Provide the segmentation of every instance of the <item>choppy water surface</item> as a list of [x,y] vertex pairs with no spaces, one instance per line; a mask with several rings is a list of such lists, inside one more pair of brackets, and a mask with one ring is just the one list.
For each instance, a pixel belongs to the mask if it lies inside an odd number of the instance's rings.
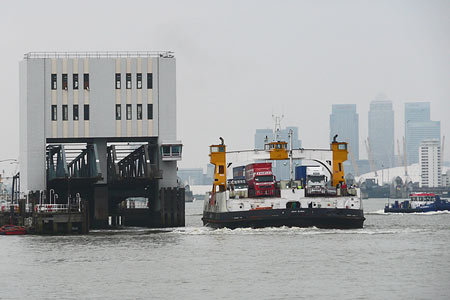
[[385,199],[371,199],[364,202],[366,219],[364,229],[354,230],[325,230],[313,228],[271,228],[261,229],[213,230],[201,226],[202,201],[186,204],[186,217],[187,227],[161,230],[137,229],[133,228],[110,231],[95,231],[85,236],[18,236],[0,237],[0,299],[243,299],[450,299],[450,213],[404,214],[382,214]]

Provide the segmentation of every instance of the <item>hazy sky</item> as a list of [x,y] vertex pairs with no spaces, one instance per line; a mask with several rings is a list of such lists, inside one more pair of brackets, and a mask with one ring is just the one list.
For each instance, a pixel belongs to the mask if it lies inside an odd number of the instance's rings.
[[[369,104],[379,93],[384,93],[394,102],[396,139],[404,135],[404,103],[412,101],[431,101],[431,120],[441,120],[441,133],[447,135],[445,158],[450,159],[450,1],[203,1],[11,1],[3,2],[0,11],[1,56],[0,89],[0,118],[2,126],[0,133],[0,159],[19,157],[19,63],[24,53],[32,51],[133,50],[174,50],[177,60],[177,94],[178,136],[184,143],[183,158],[178,167],[204,167],[208,161],[208,146],[222,136],[230,149],[253,149],[255,128],[273,128],[272,113],[284,114],[283,126],[298,126],[304,148],[329,147],[329,117],[332,103],[356,103],[360,121],[360,157],[367,157],[362,142],[367,136],[367,120]],[[0,162],[0,169],[10,170],[14,165]]]

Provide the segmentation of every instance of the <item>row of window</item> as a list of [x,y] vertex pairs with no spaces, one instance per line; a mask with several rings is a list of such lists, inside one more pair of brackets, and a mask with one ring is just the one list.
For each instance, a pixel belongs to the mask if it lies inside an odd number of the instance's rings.
[[[126,73],[126,78],[125,76],[126,82],[126,89],[131,89],[132,87],[132,74],[130,73]],[[138,89],[142,89],[142,73],[136,73],[136,88]],[[117,89],[121,89],[121,73],[116,73],[115,76],[115,88]],[[153,83],[153,78],[152,73],[147,73],[147,89],[152,89]]]
[[[163,158],[166,157],[181,157],[182,146],[180,145],[163,145],[161,148],[161,153]],[[223,169],[223,165],[218,167],[222,167]]]
[[[51,74],[51,89],[56,91],[57,87],[57,74]],[[68,74],[62,74],[62,89],[67,91],[68,87]],[[85,73],[87,74],[83,74],[83,80],[84,88],[85,90],[89,90],[89,74]],[[78,74],[73,74],[73,88],[74,90],[78,90],[79,84],[79,78]]]
[[[136,113],[137,119],[138,120],[142,120],[143,117],[142,104],[137,104],[136,109],[137,115]],[[147,119],[152,121],[153,117],[153,104],[147,104]],[[126,120],[131,120],[132,118],[132,105],[130,104],[126,104]],[[115,114],[116,116],[116,120],[121,120],[122,118],[121,114],[122,110],[121,108],[121,104],[116,104]]]
[[[68,105],[62,105],[62,121],[68,121],[69,116]],[[73,120],[79,120],[79,105],[74,103],[72,112],[73,114]],[[132,117],[132,104],[126,104],[126,119],[131,121]],[[147,119],[152,121],[153,117],[153,104],[147,104]],[[51,105],[51,117],[52,121],[57,121],[57,105]],[[137,110],[136,108],[137,116],[137,120],[142,120],[143,111],[142,110],[142,104],[137,104]],[[116,120],[121,120],[121,104],[116,104],[115,115],[116,113]],[[84,120],[89,120],[89,104],[84,104],[83,109],[84,107]]]
[[[62,74],[61,78],[62,80],[62,89],[67,91],[68,87],[68,74]],[[142,73],[136,73],[136,89],[142,89]],[[89,90],[89,73],[84,73],[83,76],[83,85],[85,90]],[[57,87],[57,74],[51,74],[51,89],[56,91]],[[115,73],[115,85],[116,89],[121,89],[121,73]],[[131,90],[132,86],[132,77],[131,73],[126,73],[126,88]],[[147,73],[147,89],[152,89],[153,84],[153,78],[152,73]],[[73,89],[78,91],[79,83],[79,78],[78,74],[73,74]]]
[[[64,121],[68,121],[69,113],[68,109],[68,105],[62,105],[62,120]],[[79,105],[74,103],[72,112],[73,114],[73,120],[79,120]],[[51,117],[52,121],[57,121],[57,105],[52,105],[51,108]],[[84,104],[83,108],[84,110],[83,112],[84,120],[89,120],[90,117],[89,112],[89,104]]]

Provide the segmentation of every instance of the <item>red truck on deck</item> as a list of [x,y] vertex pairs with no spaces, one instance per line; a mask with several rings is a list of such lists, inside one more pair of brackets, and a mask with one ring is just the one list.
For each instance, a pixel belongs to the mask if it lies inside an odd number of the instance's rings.
[[272,170],[272,163],[255,163],[245,166],[245,175],[248,186],[248,197],[261,196],[275,196],[275,187],[276,181],[273,175]]

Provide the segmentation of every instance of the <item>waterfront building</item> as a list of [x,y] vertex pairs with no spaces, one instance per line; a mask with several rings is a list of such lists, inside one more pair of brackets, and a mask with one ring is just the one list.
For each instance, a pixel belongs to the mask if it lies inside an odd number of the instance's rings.
[[407,163],[411,164],[419,162],[419,147],[423,140],[434,139],[440,140],[440,121],[430,121],[430,102],[413,102],[411,103],[405,103],[405,133],[406,145]]
[[450,170],[446,171],[448,172],[442,174],[442,186],[445,187],[450,187]]
[[441,148],[439,140],[425,140],[420,144],[419,153],[420,177],[420,182],[419,180],[420,187],[438,187],[442,186],[441,161]]
[[[177,140],[176,127],[176,60],[172,52],[129,52],[35,52],[26,54],[20,64],[20,167],[21,191],[25,193],[32,191],[50,191],[50,195],[66,204],[71,197],[88,199],[91,211],[90,216],[100,227],[107,224],[109,211],[128,197],[146,197],[159,200],[151,202],[151,212],[161,214],[170,212],[161,210],[173,189],[177,187],[177,161],[181,159],[182,149],[181,141]],[[185,220],[180,218],[178,223],[169,224],[159,223],[154,226],[183,225]],[[175,213],[184,215],[184,210]]]
[[213,177],[214,169],[213,169],[211,174],[211,172],[209,167],[210,163],[207,167],[207,174],[203,173],[203,169],[201,168],[180,168],[177,173],[179,178],[181,179],[181,183],[185,184],[183,185],[189,184],[190,186],[195,185],[211,185],[213,181]]
[[393,167],[395,163],[394,156],[394,112],[392,108],[392,102],[388,100],[375,100],[370,103],[370,110],[368,114],[368,129],[369,143],[373,158],[374,164],[377,169]]
[[330,141],[332,141],[334,136],[338,133],[338,141],[344,141],[348,143],[349,155],[353,156],[353,160],[359,160],[359,117],[356,111],[356,104],[332,104],[332,112],[330,115]]
[[[98,141],[97,150],[106,157],[106,143],[112,141],[124,142],[155,141],[160,148],[166,145],[182,146],[176,139],[176,114],[175,57],[169,52],[103,52],[81,53],[27,53],[20,64],[20,113],[21,117],[20,152],[21,187],[23,191],[45,189],[46,145],[50,143],[79,142]],[[159,183],[163,186],[176,186],[176,161],[160,157],[160,166],[165,176]],[[106,174],[106,169],[101,172]]]
[[183,185],[189,184],[190,185],[199,185],[203,184],[204,175],[203,172],[202,168],[181,168],[183,169],[178,169],[177,173],[178,177],[182,180]]
[[[264,143],[274,141],[276,138],[274,131],[270,129],[256,129],[254,140],[255,149],[264,149]],[[298,127],[289,126],[278,131],[278,136],[280,141],[284,141],[288,143],[287,147],[290,149],[289,132],[291,129],[293,133],[292,138],[293,148],[296,149],[301,148],[301,141],[298,137]],[[288,180],[290,177],[290,169],[288,161],[272,161],[273,171],[278,180]],[[294,162],[298,164],[301,162]]]

